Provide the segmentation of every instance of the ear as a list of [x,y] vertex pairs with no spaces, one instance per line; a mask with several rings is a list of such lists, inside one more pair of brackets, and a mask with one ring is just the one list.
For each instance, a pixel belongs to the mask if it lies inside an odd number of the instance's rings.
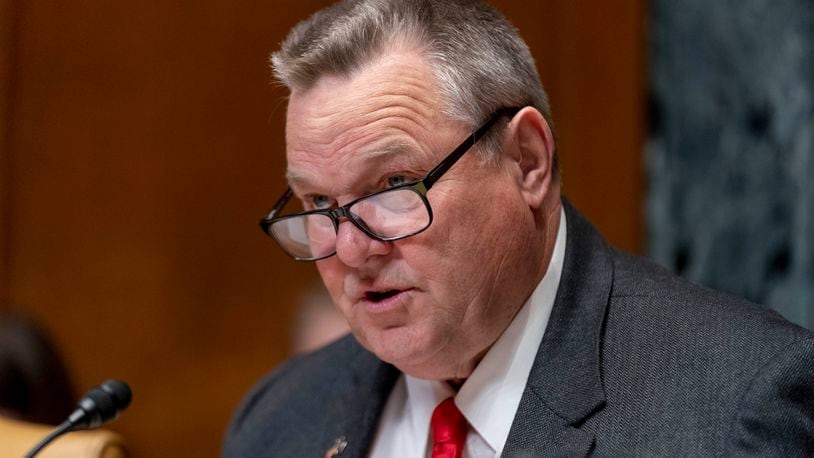
[[553,158],[555,149],[553,135],[547,122],[540,112],[532,107],[526,107],[517,113],[509,125],[510,144],[508,158],[517,178],[522,195],[531,208],[540,208],[550,190],[553,178]]

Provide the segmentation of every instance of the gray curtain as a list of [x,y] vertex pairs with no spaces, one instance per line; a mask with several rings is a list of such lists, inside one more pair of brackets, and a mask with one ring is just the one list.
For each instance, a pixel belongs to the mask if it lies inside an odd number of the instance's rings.
[[692,280],[768,305],[798,324],[814,329],[814,0],[650,0],[650,134],[646,152],[649,181],[647,215],[650,257]]

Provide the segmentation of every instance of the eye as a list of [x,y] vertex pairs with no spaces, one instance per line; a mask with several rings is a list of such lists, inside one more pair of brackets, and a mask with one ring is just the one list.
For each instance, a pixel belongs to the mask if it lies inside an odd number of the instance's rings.
[[310,202],[314,209],[322,209],[331,207],[332,203],[332,200],[326,196],[322,195],[316,195],[310,198]]
[[386,188],[390,188],[399,186],[409,182],[407,177],[400,175],[396,175],[386,178]]

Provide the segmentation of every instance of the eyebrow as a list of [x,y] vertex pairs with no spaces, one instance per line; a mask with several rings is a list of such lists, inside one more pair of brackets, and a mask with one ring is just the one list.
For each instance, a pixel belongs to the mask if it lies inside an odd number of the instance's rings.
[[294,186],[300,183],[307,183],[310,181],[309,174],[296,171],[295,170],[287,169],[286,174],[286,179],[290,186]]
[[363,161],[369,161],[377,159],[392,157],[401,155],[415,151],[415,145],[408,142],[398,140],[379,145],[374,147],[360,152],[360,155],[364,156]]
[[[359,168],[364,164],[370,164],[377,161],[385,160],[396,157],[401,157],[416,150],[416,145],[409,142],[397,140],[366,149],[362,149],[358,154],[359,159],[354,161],[355,168]],[[314,181],[314,177],[309,170],[293,170],[289,168],[286,172],[286,178],[289,184],[293,186],[300,184],[306,185]]]

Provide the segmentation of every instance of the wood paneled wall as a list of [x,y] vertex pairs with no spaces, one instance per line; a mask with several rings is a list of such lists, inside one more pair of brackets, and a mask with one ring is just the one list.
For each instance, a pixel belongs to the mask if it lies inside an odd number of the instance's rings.
[[644,188],[643,143],[645,132],[644,106],[645,84],[645,0],[579,1],[563,1],[512,2],[506,8],[511,15],[515,6],[519,12],[511,17],[524,35],[531,34],[528,39],[537,59],[542,80],[550,95],[562,161],[565,195],[593,221],[607,238],[617,246],[641,253],[644,233],[642,212]]
[[7,235],[9,227],[7,209],[10,204],[10,195],[8,183],[8,176],[10,164],[9,155],[9,131],[11,108],[9,101],[12,86],[11,79],[12,74],[11,65],[13,57],[13,17],[11,0],[0,0],[0,311],[5,307],[8,299],[8,274]]
[[[256,221],[284,188],[283,123],[285,91],[271,84],[266,59],[292,26],[326,1],[227,2],[211,0],[125,3],[88,0],[67,3],[0,0],[4,25],[13,14],[14,29],[3,29],[0,68],[3,110],[0,167],[0,267],[0,297],[38,316],[61,346],[80,390],[111,376],[129,380],[135,393],[132,409],[111,427],[127,436],[135,456],[218,456],[223,430],[237,402],[254,381],[288,355],[293,308],[303,290],[316,278],[312,266],[290,262],[256,227]],[[642,113],[643,1],[586,2],[504,0],[497,3],[517,25],[531,46],[551,96],[563,159],[566,192],[616,244],[637,250],[640,244]]]

